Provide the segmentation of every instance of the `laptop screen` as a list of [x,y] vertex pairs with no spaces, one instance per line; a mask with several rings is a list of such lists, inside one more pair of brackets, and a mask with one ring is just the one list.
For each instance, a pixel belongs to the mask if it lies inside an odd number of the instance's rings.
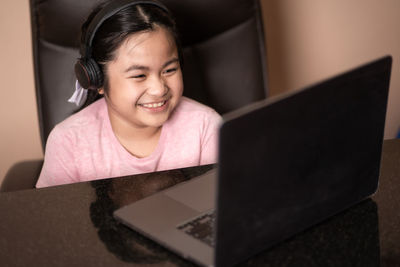
[[[258,103],[226,116],[220,133],[219,178],[219,188],[217,212],[217,264],[225,261],[237,262],[251,251],[258,251],[262,247],[269,246],[344,209],[374,193],[377,188],[386,112],[391,64],[391,57],[386,57],[379,60],[300,91],[279,98]],[[242,216],[249,216],[244,221]]]

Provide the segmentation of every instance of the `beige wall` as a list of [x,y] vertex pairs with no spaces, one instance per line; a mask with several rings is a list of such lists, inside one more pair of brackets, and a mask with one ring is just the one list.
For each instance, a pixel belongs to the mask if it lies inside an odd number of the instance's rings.
[[[400,24],[400,1],[396,0],[261,0],[264,10],[264,15],[271,94],[275,95],[287,91],[297,89],[338,73],[377,57],[392,53],[394,60],[385,138],[394,138],[400,124],[400,34],[398,28]],[[40,144],[33,80],[28,0],[2,0],[2,7],[0,11],[0,51],[1,55],[0,70],[2,85],[0,112],[1,131],[0,150],[0,183],[9,168],[17,161],[35,159],[43,157]]]
[[275,94],[300,88],[381,56],[388,54],[393,56],[393,64],[385,138],[394,138],[400,126],[400,6],[400,0],[261,0],[263,5],[265,30],[267,41],[267,51],[270,81],[271,93]]
[[39,139],[38,121],[37,116],[36,109],[33,74],[31,45],[30,24],[29,7],[28,0],[1,0],[0,17],[0,71],[1,91],[0,120],[1,128],[0,151],[0,182],[1,182],[7,170],[16,162],[24,160],[41,158],[43,156]]

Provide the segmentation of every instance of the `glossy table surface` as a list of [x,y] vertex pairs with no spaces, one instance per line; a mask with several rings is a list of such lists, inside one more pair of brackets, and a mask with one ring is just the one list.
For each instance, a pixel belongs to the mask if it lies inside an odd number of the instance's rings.
[[[193,265],[119,223],[111,215],[115,209],[173,184],[196,176],[208,170],[214,166],[201,166],[192,168],[81,183],[48,188],[19,191],[0,194],[0,266],[182,266]],[[378,191],[370,198],[340,213],[253,257],[239,265],[248,266],[400,266],[400,188],[400,139],[385,141],[383,150],[380,182]]]

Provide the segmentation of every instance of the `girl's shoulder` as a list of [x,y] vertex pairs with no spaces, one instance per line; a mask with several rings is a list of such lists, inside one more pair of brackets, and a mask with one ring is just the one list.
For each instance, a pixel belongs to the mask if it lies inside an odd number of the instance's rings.
[[95,102],[78,112],[70,116],[61,122],[56,125],[53,131],[60,133],[77,133],[81,134],[85,132],[95,131],[99,126],[101,126],[104,120],[105,116],[107,116],[107,106],[103,97]]
[[182,97],[180,103],[179,103],[169,121],[170,124],[181,124],[183,123],[189,125],[207,122],[219,123],[222,117],[212,108],[194,100],[186,97]]

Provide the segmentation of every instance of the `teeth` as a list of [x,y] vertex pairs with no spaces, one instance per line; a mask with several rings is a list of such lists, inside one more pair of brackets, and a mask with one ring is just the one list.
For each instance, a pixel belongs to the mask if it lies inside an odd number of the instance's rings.
[[163,102],[156,103],[142,104],[143,107],[149,108],[153,108],[160,107],[165,104],[165,101],[161,101]]

